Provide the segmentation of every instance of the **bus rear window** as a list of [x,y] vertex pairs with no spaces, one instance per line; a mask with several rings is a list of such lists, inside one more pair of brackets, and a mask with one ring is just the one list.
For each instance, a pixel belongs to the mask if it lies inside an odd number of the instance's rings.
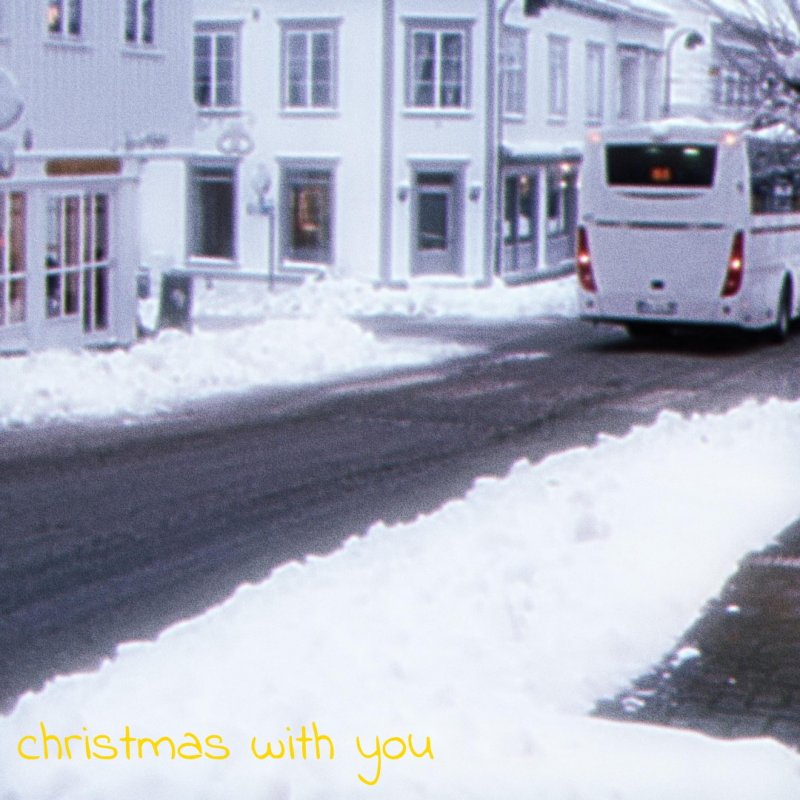
[[698,145],[623,144],[606,146],[606,177],[608,186],[666,187],[682,187],[707,188],[713,185],[716,161],[716,147],[712,145]]

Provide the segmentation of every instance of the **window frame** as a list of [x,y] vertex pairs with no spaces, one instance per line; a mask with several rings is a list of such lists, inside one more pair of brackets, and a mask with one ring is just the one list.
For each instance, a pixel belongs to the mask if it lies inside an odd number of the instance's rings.
[[[313,19],[285,19],[279,20],[281,31],[280,103],[282,112],[293,114],[329,114],[339,111],[339,34],[341,19],[315,18]],[[319,83],[315,71],[313,48],[316,35],[329,37],[329,102],[314,104],[314,86]],[[292,73],[290,62],[290,38],[302,35],[304,42],[304,82],[305,98],[303,102],[291,102]]]
[[[617,49],[617,71],[619,91],[618,98],[617,119],[626,123],[640,122],[644,115],[643,100],[644,66],[643,52],[641,48],[621,45]],[[626,108],[626,83],[623,79],[623,67],[625,63],[632,64],[635,68],[635,82],[629,97],[631,106],[629,114]]]
[[[472,111],[472,91],[473,57],[472,30],[475,21],[470,19],[414,18],[405,20],[406,28],[405,61],[405,108],[408,112],[442,114],[463,114]],[[443,38],[456,34],[461,37],[461,72],[458,86],[461,91],[461,102],[451,104],[443,102],[444,92],[447,85],[444,76],[444,53]],[[418,82],[415,69],[417,62],[414,38],[419,35],[433,35],[434,49],[432,54],[433,70],[430,82],[432,90],[432,102],[428,103],[417,101]]]
[[606,45],[600,42],[586,41],[585,58],[586,74],[585,78],[586,86],[586,123],[591,124],[602,124],[605,118],[606,102],[605,96],[606,92]]
[[[231,160],[216,159],[212,160],[195,160],[190,162],[188,171],[189,187],[189,202],[187,206],[188,219],[187,260],[194,263],[203,262],[219,264],[236,264],[238,257],[238,228],[239,176],[236,162]],[[200,246],[203,238],[201,224],[203,220],[200,209],[200,193],[203,184],[229,182],[231,192],[230,237],[230,247],[225,255],[203,252]],[[221,173],[226,171],[230,177],[223,180],[211,177],[210,173]],[[201,181],[201,174],[206,173],[205,179]]]
[[[44,317],[47,322],[72,321],[80,324],[86,334],[106,332],[112,328],[112,281],[114,269],[113,210],[114,200],[110,191],[104,189],[66,188],[47,193],[47,237],[44,268],[45,288],[45,302]],[[70,241],[69,213],[67,209],[70,203],[74,203],[76,226]],[[98,251],[98,232],[101,222],[104,226],[102,235],[103,249]],[[102,292],[103,300],[98,306],[98,291]],[[54,245],[57,252],[52,262]],[[74,255],[70,257],[69,252],[73,247]],[[70,299],[76,305],[70,306]]]
[[[192,60],[193,79],[192,83],[194,103],[199,113],[210,112],[234,113],[241,109],[241,85],[242,77],[241,54],[241,23],[235,22],[222,21],[218,22],[199,22],[194,25]],[[232,102],[228,104],[218,102],[218,90],[220,82],[218,76],[219,41],[220,37],[231,37],[233,44],[232,71],[233,75],[231,80]],[[197,40],[202,37],[208,37],[211,41],[209,89],[210,101],[206,104],[198,103],[197,92],[198,87],[197,72],[197,55],[196,50]]]
[[[28,316],[28,294],[29,278],[27,243],[29,198],[26,191],[11,189],[0,193],[0,330],[26,323]],[[21,288],[21,313],[14,313],[14,303],[17,287]],[[15,213],[15,204],[18,210],[19,216]]]
[[[336,215],[337,163],[333,161],[302,160],[280,161],[280,260],[282,264],[290,266],[309,266],[317,268],[331,268],[336,262]],[[305,251],[293,241],[294,229],[295,207],[292,183],[305,182],[305,188],[319,185],[324,186],[327,192],[327,207],[325,211],[327,218],[327,225],[324,233],[328,241],[315,247],[309,246]],[[315,250],[319,251],[319,255],[315,257],[311,251]]]
[[[84,25],[84,5],[83,0],[47,0],[47,12],[45,20],[48,37],[53,41],[64,41],[79,42],[85,38]],[[50,18],[55,10],[56,15],[55,19]]]
[[570,41],[568,37],[550,33],[547,37],[548,47],[547,51],[548,63],[547,75],[548,79],[547,95],[548,99],[548,117],[554,121],[564,121],[568,118],[569,106],[569,47]]
[[[123,26],[122,33],[124,46],[131,49],[146,48],[155,48],[156,44],[157,14],[157,0],[126,0],[122,8]],[[130,11],[134,11],[131,29]],[[149,29],[149,38],[144,38]],[[149,18],[149,26],[146,24]]]
[[[504,118],[515,120],[523,120],[527,112],[527,73],[528,69],[527,56],[528,29],[510,26],[505,26],[502,32],[501,43],[501,70],[503,90],[501,99]],[[516,45],[509,51],[509,44],[513,41]],[[508,79],[513,76],[517,78],[515,82]],[[517,83],[512,91],[512,83]]]

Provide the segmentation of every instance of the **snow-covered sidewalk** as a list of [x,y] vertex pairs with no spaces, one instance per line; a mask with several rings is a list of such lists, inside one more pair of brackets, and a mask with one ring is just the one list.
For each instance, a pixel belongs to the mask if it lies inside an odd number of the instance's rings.
[[[125,645],[98,673],[59,679],[38,696],[27,696],[0,726],[0,798],[20,800],[162,800],[349,800],[360,797],[430,800],[756,800],[795,800],[800,794],[800,757],[772,741],[717,742],[694,733],[594,720],[587,715],[599,697],[610,696],[666,653],[748,550],[761,547],[800,514],[800,404],[774,401],[762,406],[750,403],[725,415],[685,419],[671,412],[620,439],[603,437],[595,446],[552,456],[537,466],[521,461],[505,479],[480,479],[466,497],[412,523],[389,528],[380,524],[333,555],[283,567],[261,585],[243,587],[224,605],[164,633],[157,642]],[[52,738],[44,759],[43,731],[62,740],[73,735],[71,759],[53,760],[58,747]],[[283,739],[284,759],[264,758],[268,739],[278,752]],[[141,737],[162,738],[157,757]],[[130,735],[131,758],[126,758],[125,732]]]
[[382,313],[427,314],[438,316],[469,315],[478,318],[537,316],[554,313],[571,314],[574,307],[574,281],[570,278],[548,284],[512,288],[466,289],[452,288],[381,292],[359,283],[328,281],[277,294],[268,292],[265,284],[217,283],[211,291],[197,280],[197,329],[193,334],[167,330],[126,350],[104,352],[56,350],[0,360],[0,426],[91,417],[135,417],[165,410],[187,401],[263,387],[311,384],[359,374],[374,374],[401,367],[425,365],[475,352],[453,344],[409,339],[381,340],[348,317]]

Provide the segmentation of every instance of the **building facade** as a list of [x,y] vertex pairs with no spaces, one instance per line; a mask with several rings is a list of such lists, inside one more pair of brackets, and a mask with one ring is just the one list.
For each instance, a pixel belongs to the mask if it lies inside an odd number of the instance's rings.
[[57,346],[130,344],[136,334],[135,276],[140,263],[141,178],[152,156],[174,146],[188,147],[191,142],[193,117],[181,78],[189,80],[191,11],[189,4],[150,0],[108,3],[104,0],[21,0],[2,4],[0,19],[0,79],[6,106],[18,102],[17,113],[0,113],[5,129],[1,135],[2,169],[0,180],[0,352],[19,351]]
[[487,284],[499,276],[511,280],[564,269],[571,261],[578,170],[586,129],[609,121],[646,119],[659,114],[666,15],[625,1],[583,0],[540,8],[522,0],[387,0],[379,4],[340,0],[322,10],[314,0],[262,0],[258,2],[195,0],[193,99],[196,113],[196,154],[184,177],[188,187],[182,240],[171,257],[206,275],[233,272],[265,273],[275,280],[299,280],[308,275],[349,276],[389,286],[420,282]]
[[663,49],[665,29],[670,20],[664,13],[630,3],[583,0],[569,3],[552,3],[531,16],[529,4],[511,2],[501,21],[500,144],[501,172],[498,185],[502,207],[496,264],[505,279],[524,278],[572,266],[580,163],[585,137],[589,131],[601,125],[634,123],[659,117],[664,74]]

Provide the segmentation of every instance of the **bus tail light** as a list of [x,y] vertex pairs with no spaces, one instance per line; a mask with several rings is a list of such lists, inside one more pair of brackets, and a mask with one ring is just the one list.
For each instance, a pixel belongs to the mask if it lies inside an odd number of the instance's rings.
[[743,231],[737,231],[734,235],[729,258],[724,282],[721,294],[722,297],[732,297],[738,293],[742,284],[744,268],[744,249],[745,243]]
[[584,226],[578,226],[577,231],[577,238],[576,259],[578,279],[581,287],[586,291],[591,292],[597,292],[597,287],[593,275],[589,243],[588,232]]

